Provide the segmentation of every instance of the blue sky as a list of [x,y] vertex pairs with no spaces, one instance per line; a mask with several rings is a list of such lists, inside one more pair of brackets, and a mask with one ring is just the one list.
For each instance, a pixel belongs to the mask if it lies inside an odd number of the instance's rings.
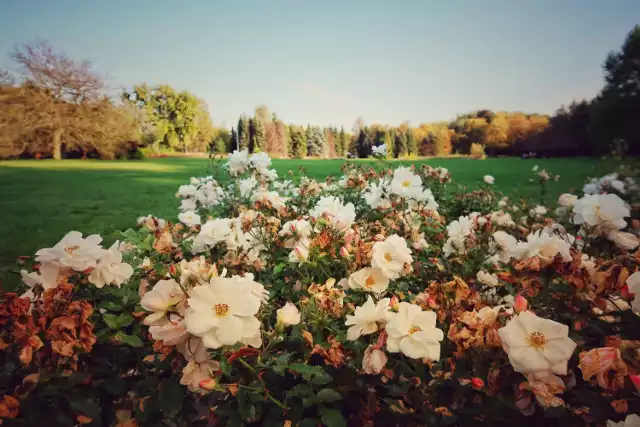
[[16,44],[44,38],[74,58],[91,60],[98,71],[108,75],[111,87],[166,83],[192,92],[207,101],[214,123],[233,125],[240,113],[251,113],[256,105],[265,104],[286,122],[345,125],[349,129],[359,115],[368,123],[398,124],[407,119],[413,124],[454,118],[458,114],[482,108],[548,113],[573,100],[593,97],[603,85],[601,66],[608,51],[619,48],[630,29],[640,22],[640,0],[563,0],[407,1],[304,1],[143,1],[20,0],[4,2],[0,8],[0,68],[13,68],[7,54]]

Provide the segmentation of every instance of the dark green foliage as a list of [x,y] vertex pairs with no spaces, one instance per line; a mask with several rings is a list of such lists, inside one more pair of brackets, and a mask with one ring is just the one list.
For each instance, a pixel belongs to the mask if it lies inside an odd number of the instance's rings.
[[248,116],[242,115],[239,119],[237,127],[239,146],[240,150],[249,149],[250,139],[250,122]]

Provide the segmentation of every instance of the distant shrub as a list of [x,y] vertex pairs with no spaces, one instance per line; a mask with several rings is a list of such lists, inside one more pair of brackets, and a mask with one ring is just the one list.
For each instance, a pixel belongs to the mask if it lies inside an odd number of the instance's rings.
[[485,150],[483,145],[478,143],[472,143],[470,149],[470,155],[475,158],[482,159],[486,158],[486,155]]

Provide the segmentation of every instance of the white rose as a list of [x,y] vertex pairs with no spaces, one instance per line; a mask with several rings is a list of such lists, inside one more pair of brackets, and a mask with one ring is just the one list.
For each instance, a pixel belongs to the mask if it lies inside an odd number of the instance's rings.
[[576,343],[568,337],[569,328],[565,325],[548,319],[541,318],[529,311],[523,311],[511,319],[506,325],[498,331],[504,348],[515,371],[523,373],[550,371],[558,375],[567,375],[567,363],[576,348]]
[[291,302],[287,302],[283,307],[277,310],[277,323],[284,326],[295,325],[299,324],[301,316],[299,311],[295,305]]

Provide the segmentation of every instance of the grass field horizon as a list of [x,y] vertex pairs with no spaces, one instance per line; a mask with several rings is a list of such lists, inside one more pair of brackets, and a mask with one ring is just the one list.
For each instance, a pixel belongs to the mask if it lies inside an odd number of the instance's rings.
[[[171,220],[176,220],[179,202],[174,195],[179,185],[187,183],[191,176],[204,176],[211,173],[208,159],[196,158],[158,158],[138,161],[56,160],[28,160],[0,161],[0,237],[0,269],[11,267],[18,256],[32,256],[37,249],[53,245],[70,230],[77,230],[85,234],[101,234],[108,245],[118,238],[118,231],[133,227],[138,216],[151,214]],[[534,199],[539,193],[539,185],[531,170],[534,165],[560,176],[559,182],[550,181],[546,203],[556,202],[558,194],[572,190],[578,191],[588,177],[603,175],[616,169],[620,161],[585,158],[553,159],[490,158],[485,160],[463,159],[424,159],[412,161],[396,160],[388,162],[393,166],[424,163],[449,168],[454,183],[466,185],[471,189],[478,188],[485,174],[495,176],[495,188],[512,197]],[[305,168],[307,176],[322,180],[328,176],[340,176],[344,160],[312,160],[274,159],[273,165],[281,177],[291,169],[293,180],[299,179],[301,165]],[[356,160],[358,164],[375,164],[374,160]]]

